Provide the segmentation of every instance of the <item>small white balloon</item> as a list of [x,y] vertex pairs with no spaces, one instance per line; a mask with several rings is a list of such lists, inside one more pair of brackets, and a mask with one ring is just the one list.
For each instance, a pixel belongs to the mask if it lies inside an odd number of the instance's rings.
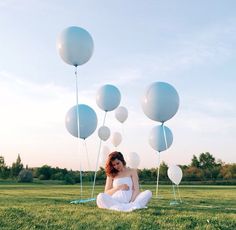
[[171,85],[167,83],[163,82],[156,82],[152,84],[147,88],[147,89],[142,100],[142,108],[145,115],[151,119],[155,121],[164,122],[168,120],[174,116],[178,110],[179,106],[179,97],[177,92],[175,88]]
[[163,151],[169,148],[171,145],[173,141],[173,135],[170,129],[166,126],[162,125],[157,125],[159,126],[155,126],[151,131],[149,137],[149,143],[151,147],[155,150],[159,152]]
[[98,130],[98,135],[101,140],[105,141],[109,139],[110,135],[110,129],[106,126],[101,126]]
[[135,152],[130,152],[129,154],[128,152],[127,159],[127,164],[129,167],[137,169],[140,163],[140,159],[139,155]]
[[181,183],[182,177],[183,175],[182,170],[179,166],[175,165],[173,165],[169,167],[167,173],[169,178],[174,184],[179,185],[180,181]]
[[112,135],[111,140],[112,144],[116,147],[121,143],[122,139],[122,137],[120,133],[118,132],[114,132]]
[[125,107],[122,106],[118,107],[115,111],[115,116],[118,121],[122,123],[123,123],[127,120],[128,116],[128,111]]
[[100,108],[105,112],[114,110],[115,109],[119,106],[121,98],[121,96],[120,92],[117,87],[107,84],[108,85],[104,85],[101,87],[99,89],[96,96],[96,102],[99,108]]
[[84,29],[79,27],[74,26],[66,28],[62,31],[57,40],[57,49],[61,57],[66,63],[70,65],[77,66],[81,65],[87,62],[91,57],[93,53],[94,45],[93,40],[90,34]]

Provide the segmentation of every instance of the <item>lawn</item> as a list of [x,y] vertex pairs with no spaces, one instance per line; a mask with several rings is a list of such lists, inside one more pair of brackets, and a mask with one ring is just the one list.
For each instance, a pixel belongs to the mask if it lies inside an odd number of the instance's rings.
[[[47,184],[43,185],[37,184],[0,184],[0,230],[9,229],[72,229],[236,229],[236,186],[180,186],[180,194],[183,202],[176,205],[170,205],[170,201],[173,201],[172,186],[161,185],[159,191],[160,197],[155,199],[155,185],[142,186],[142,189],[148,189],[152,190],[154,195],[147,209],[139,210],[129,213],[125,213],[98,209],[94,201],[82,204],[70,204],[70,200],[80,199],[80,185],[53,185]],[[91,186],[84,187],[84,198],[89,198],[91,191]],[[96,194],[102,191],[103,186],[96,186]]]

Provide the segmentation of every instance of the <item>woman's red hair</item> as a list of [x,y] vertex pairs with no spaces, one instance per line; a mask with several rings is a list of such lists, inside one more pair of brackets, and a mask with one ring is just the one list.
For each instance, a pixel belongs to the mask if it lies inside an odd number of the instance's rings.
[[113,178],[117,175],[119,171],[114,168],[112,164],[112,161],[116,160],[116,159],[121,161],[125,167],[126,163],[126,161],[125,161],[123,156],[121,152],[113,151],[115,152],[113,152],[108,155],[108,159],[106,161],[105,167],[105,171],[106,175],[111,177]]

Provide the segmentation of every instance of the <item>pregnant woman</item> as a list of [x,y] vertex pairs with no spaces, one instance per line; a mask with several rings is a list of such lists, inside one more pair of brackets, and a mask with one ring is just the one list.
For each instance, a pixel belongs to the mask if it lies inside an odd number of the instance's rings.
[[105,170],[107,177],[106,182],[105,189],[104,193],[100,193],[97,197],[97,204],[99,208],[109,209],[119,211],[123,211],[128,212],[132,211],[136,209],[140,209],[145,208],[149,200],[151,199],[152,195],[151,191],[147,190],[142,192],[139,191],[139,186],[137,170],[126,167],[126,163],[123,156],[120,152],[115,151],[115,152],[110,153],[106,162]]

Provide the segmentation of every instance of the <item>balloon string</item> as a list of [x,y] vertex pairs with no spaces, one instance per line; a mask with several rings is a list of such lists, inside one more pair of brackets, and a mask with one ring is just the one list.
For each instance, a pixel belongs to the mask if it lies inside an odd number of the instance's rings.
[[86,140],[84,138],[84,147],[86,151],[87,161],[89,170],[91,170],[91,167],[89,157],[88,151],[87,144]]
[[[94,195],[94,193],[95,185],[97,172],[98,168],[98,164],[100,155],[102,140],[103,139],[100,139],[99,144],[98,152],[97,156],[96,165],[94,177],[93,186],[91,196],[92,199]],[[105,121],[107,112],[105,111],[103,122],[103,126],[105,125]]]
[[164,137],[166,150],[168,149],[167,142],[166,134],[164,126],[164,123],[162,123],[162,125]]
[[93,186],[91,196],[92,199],[94,195],[94,191],[96,179],[98,165],[99,157],[100,153],[99,155],[100,152],[102,140],[100,138],[99,144],[98,155],[97,156],[96,167],[94,177]]
[[124,129],[124,123],[121,124],[122,130],[122,138],[123,136],[122,140],[123,139],[122,143],[123,143],[123,148],[127,147],[126,146],[126,142],[125,144],[124,142],[126,139]]
[[79,132],[80,132],[79,127],[79,110],[78,105],[79,107],[78,96],[78,78],[77,71],[77,67],[75,67],[75,72],[76,86],[76,109],[77,121],[76,119],[77,123],[77,130],[78,138],[80,137]]
[[[80,139],[80,132],[79,115],[79,108],[78,91],[78,79],[77,70],[77,66],[75,66],[75,71],[76,87],[76,114],[77,120],[76,118],[77,126],[78,142],[78,153],[79,151],[80,147],[79,145],[80,141],[79,137]],[[80,190],[81,196],[80,196],[82,200],[83,187],[81,186],[83,186],[82,177],[82,166],[81,162],[82,158],[81,156],[80,163]]]
[[107,113],[107,111],[105,111],[103,122],[103,125],[102,126],[106,125],[105,124],[106,117]]
[[121,124],[122,132],[123,137],[125,140],[124,128],[124,124]]
[[82,171],[81,160],[80,162],[80,198],[82,201],[83,193],[83,186],[82,175]]
[[175,201],[176,199],[176,195],[174,186],[176,186],[172,183],[173,192],[174,196]]
[[156,191],[156,198],[158,198],[158,194],[159,182],[159,177],[160,163],[160,152],[158,152],[158,165],[157,178]]
[[179,190],[179,185],[177,185],[177,189],[180,202],[182,203],[182,201]]

